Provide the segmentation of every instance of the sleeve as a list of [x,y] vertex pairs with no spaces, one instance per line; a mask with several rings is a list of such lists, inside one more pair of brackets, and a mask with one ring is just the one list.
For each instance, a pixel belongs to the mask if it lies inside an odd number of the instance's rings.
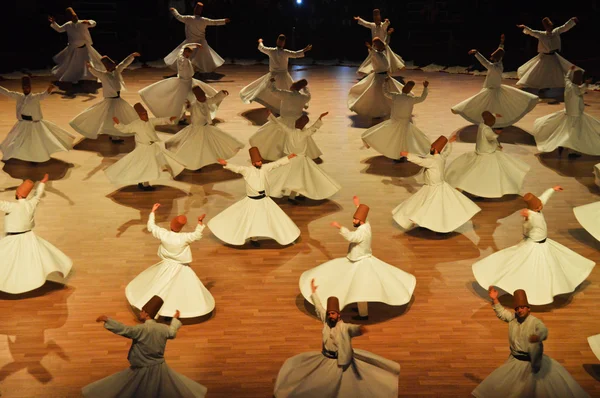
[[385,82],[384,80],[383,87],[383,93],[385,97],[389,99],[393,99],[395,95],[396,96],[401,94],[400,93],[392,92],[389,89],[389,82]]
[[529,27],[525,26],[523,29],[523,33],[527,35],[529,35],[539,39],[544,32],[530,29]]
[[246,174],[246,167],[233,164],[228,162],[223,168],[226,169],[231,170],[231,171],[245,176]]
[[570,19],[563,25],[554,29],[552,33],[556,33],[561,34],[566,32],[573,28],[576,24],[574,20]]
[[304,50],[293,51],[289,50],[286,49],[285,51],[289,58],[303,58],[304,56]]
[[484,135],[487,140],[490,141],[497,141],[497,135],[493,130],[492,128],[486,125],[485,126],[484,131]]
[[547,339],[548,335],[548,330],[544,323],[540,320],[538,318],[536,323],[535,330],[535,334],[540,337],[540,341],[543,341]]
[[350,337],[357,337],[362,335],[361,327],[360,325],[352,324],[347,324],[348,329],[348,333]]
[[481,53],[477,52],[475,55],[475,56],[480,63],[488,70],[492,68],[493,64],[482,55]]
[[135,58],[133,55],[134,54],[131,54],[127,57],[120,63],[116,66],[116,70],[120,73],[124,70],[133,62]]
[[271,113],[270,115],[269,113],[268,119],[272,122],[276,124],[282,129],[287,132],[292,131],[294,131],[293,130],[283,123]]
[[505,309],[500,303],[496,304],[495,304],[491,307],[493,308],[495,312],[497,317],[501,320],[505,322],[509,322],[514,319],[514,313]]
[[315,311],[317,315],[322,322],[326,322],[326,312],[322,305],[321,301],[316,293],[312,293],[311,298],[315,307]]
[[120,123],[118,124],[114,124],[115,129],[116,129],[121,132],[126,133],[132,133],[136,132],[131,128],[132,124],[126,124]]
[[91,28],[95,27],[97,24],[95,20],[86,20],[89,22],[89,26],[87,23],[86,26],[88,29]]
[[269,163],[262,166],[264,170],[268,172],[274,169],[287,164],[289,163],[289,157],[285,156],[274,162]]
[[155,214],[151,212],[148,219],[147,226],[148,231],[151,232],[154,237],[161,240],[161,236],[164,232],[166,230],[162,228],[157,226],[155,222]]
[[1,86],[0,87],[0,94],[1,94],[8,97],[13,99],[17,99],[21,97],[21,94],[17,92],[11,91]]
[[50,27],[56,31],[60,33],[62,33],[66,31],[65,26],[66,26],[68,22],[62,25],[59,25],[55,22],[54,22],[50,24]]
[[225,19],[215,19],[203,18],[207,23],[208,26],[219,26],[226,25],[226,23]]
[[[89,66],[91,67],[88,67],[88,71],[94,76],[97,78],[100,78],[103,74],[104,72],[97,69],[93,66]],[[118,69],[118,66],[117,67]]]
[[168,125],[173,124],[173,121],[171,121],[170,117],[163,117],[161,118],[153,118],[149,119],[149,121],[153,127],[159,125]]
[[310,126],[311,127],[307,129],[306,132],[309,136],[312,136],[314,134],[322,127],[323,123],[321,119],[318,119],[317,121]]
[[548,201],[550,198],[554,193],[555,192],[553,188],[549,188],[551,189],[547,189],[539,198],[544,206],[545,206]]
[[385,20],[385,21],[381,23],[383,24],[382,25],[383,29],[387,32],[389,25],[390,27],[391,21],[387,20]]
[[453,148],[453,143],[449,142],[445,147],[440,154],[443,157],[447,159],[452,152]]
[[200,240],[201,239],[203,235],[202,234],[203,231],[206,226],[203,224],[197,224],[195,231],[192,233],[187,233],[185,237],[186,238],[186,242],[189,243]]
[[138,339],[141,335],[142,329],[141,325],[131,326],[127,326],[119,322],[112,319],[107,319],[109,320],[105,322],[104,327],[108,330],[115,334],[131,339]]
[[422,167],[428,168],[432,167],[434,163],[433,159],[429,157],[423,157],[409,153],[407,157],[407,160]]
[[373,28],[375,24],[372,22],[368,22],[365,20],[361,18],[359,18],[357,22],[358,22],[358,24],[364,27],[371,29]]
[[45,183],[40,182],[37,187],[34,196],[27,200],[31,202],[36,206],[38,205],[45,191]]
[[195,18],[192,16],[184,16],[179,13],[176,9],[173,9],[172,14],[174,18],[180,22],[185,23],[187,22],[185,21],[189,21]]
[[428,87],[424,87],[421,96],[415,96],[414,101],[416,103],[414,104],[424,102],[428,95]]
[[258,50],[266,55],[270,55],[271,49],[264,46],[262,42],[261,41],[258,45]]
[[1,211],[7,214],[8,213],[12,212],[15,205],[15,203],[13,202],[4,201],[0,201],[0,211]]
[[357,230],[353,232],[349,231],[346,227],[342,227],[340,230],[340,234],[348,241],[354,243],[359,243],[363,241],[364,239],[364,235],[360,229],[357,229]]
[[51,95],[52,94],[47,91],[49,90],[45,90],[43,91],[38,93],[32,94],[34,98],[35,96],[38,100],[39,101],[46,99],[47,97]]
[[226,95],[222,90],[220,91],[211,97],[207,97],[206,103],[210,106],[211,105],[218,103],[222,101],[226,98]]
[[180,320],[176,318],[172,318],[170,326],[168,328],[168,333],[167,338],[170,339],[174,339],[176,336],[179,329],[182,325],[181,321]]

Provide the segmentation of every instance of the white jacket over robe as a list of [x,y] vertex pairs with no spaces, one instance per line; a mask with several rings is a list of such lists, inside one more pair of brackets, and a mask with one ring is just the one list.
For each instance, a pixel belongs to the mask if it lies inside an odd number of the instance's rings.
[[[389,67],[388,69],[389,73],[394,73],[404,68],[405,66],[403,59],[392,51],[389,45],[391,36],[389,36],[387,32],[390,24],[390,20],[383,21],[378,25],[373,22],[368,22],[359,17],[358,24],[371,30],[372,38],[379,37],[386,45],[386,56],[389,62]],[[371,52],[360,66],[357,72],[360,75],[367,75],[373,72],[374,68],[372,61],[372,55]]]
[[153,236],[161,241],[157,254],[161,259],[174,261],[184,264],[188,264],[192,262],[192,253],[189,245],[193,242],[202,239],[202,232],[205,228],[205,224],[197,224],[194,232],[190,233],[174,232],[157,226],[155,222],[155,213],[150,213],[149,219],[147,225],[148,230],[152,233]]
[[538,53],[549,53],[555,51],[561,51],[561,40],[560,35],[566,32],[575,26],[577,24],[572,18],[563,25],[555,28],[549,34],[545,31],[534,30],[525,26],[523,29],[523,33],[534,37],[539,40],[537,48]]
[[90,72],[101,81],[103,90],[103,98],[113,98],[118,96],[120,92],[126,90],[124,81],[122,75],[123,71],[135,60],[135,56],[131,54],[118,64],[111,73],[107,70],[103,71],[95,68],[93,66],[90,68]]
[[35,227],[35,218],[34,220],[35,211],[45,190],[45,183],[39,183],[32,197],[19,199],[16,202],[0,201],[0,211],[5,212],[4,223],[4,234],[13,233],[20,233],[30,231]]
[[15,100],[16,100],[16,117],[19,121],[23,120],[22,115],[30,116],[35,121],[39,121],[43,119],[40,101],[45,99],[51,95],[47,90],[39,93],[31,93],[27,95],[21,92],[11,91],[1,86],[0,87],[0,94],[4,95]]
[[344,227],[340,228],[340,233],[346,240],[350,242],[347,255],[346,257],[351,261],[357,261],[372,256],[372,251],[371,246],[372,236],[371,227],[368,222],[359,226],[355,231],[351,231]]
[[390,20],[385,20],[378,24],[374,22],[369,22],[361,18],[359,18],[357,22],[358,24],[371,30],[372,39],[379,37],[382,41],[387,42],[387,38],[388,34],[387,32],[390,24]]
[[89,29],[96,26],[96,22],[93,20],[87,20],[89,24],[81,22],[83,20],[79,20],[76,22],[69,21],[62,25],[58,25],[56,22],[52,22],[50,26],[51,28],[60,33],[66,32],[68,37],[68,45],[72,46],[77,48],[86,45],[91,45],[93,44]]
[[288,64],[290,58],[303,58],[305,54],[304,49],[295,51],[277,47],[265,47],[262,42],[258,44],[258,50],[269,57],[269,72],[288,72]]

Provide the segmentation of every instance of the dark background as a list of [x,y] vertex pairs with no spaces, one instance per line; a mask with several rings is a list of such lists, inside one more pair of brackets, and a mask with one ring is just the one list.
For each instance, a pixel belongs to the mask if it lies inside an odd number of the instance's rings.
[[[257,39],[263,37],[267,46],[273,46],[277,35],[282,32],[288,36],[287,48],[298,49],[310,43],[315,48],[307,55],[314,59],[362,61],[366,55],[364,41],[370,39],[370,31],[352,20],[355,15],[371,21],[373,8],[381,8],[383,18],[389,18],[396,31],[392,37],[391,46],[397,54],[422,66],[432,63],[451,66],[458,65],[467,66],[476,64],[473,57],[466,55],[469,49],[476,48],[486,55],[495,49],[501,33],[506,33],[505,71],[513,70],[536,54],[537,39],[524,35],[515,25],[521,23],[540,30],[542,17],[549,16],[557,27],[576,15],[581,23],[562,36],[563,56],[584,69],[589,76],[600,76],[600,59],[598,42],[600,38],[600,0],[578,1],[529,1],[453,0],[447,1],[415,0],[389,0],[369,1],[347,0],[303,0],[303,5],[297,5],[295,0],[204,0],[204,16],[211,18],[231,18],[232,22],[225,27],[209,27],[206,32],[209,43],[222,57],[248,59],[265,59],[257,50]],[[167,9],[172,5],[183,14],[192,14],[194,1],[176,0],[126,0],[118,1],[96,0],[74,1],[32,0],[3,0],[2,42],[0,72],[28,69],[40,69],[53,66],[52,56],[64,48],[68,37],[49,28],[46,15],[53,15],[60,24],[66,20],[64,8],[73,6],[81,19],[94,19],[99,24],[91,30],[95,49],[118,60],[134,51],[140,51],[143,61],[152,61],[164,57],[184,39],[184,25],[173,19]]]

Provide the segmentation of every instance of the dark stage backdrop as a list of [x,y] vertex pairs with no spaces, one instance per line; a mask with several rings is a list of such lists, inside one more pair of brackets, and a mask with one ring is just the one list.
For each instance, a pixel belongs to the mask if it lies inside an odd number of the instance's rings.
[[[469,49],[476,48],[486,55],[495,49],[501,33],[506,35],[505,71],[513,70],[536,54],[537,40],[523,34],[515,25],[521,22],[535,29],[541,29],[541,18],[548,15],[558,26],[574,15],[580,19],[580,24],[563,35],[563,56],[583,68],[592,76],[600,76],[600,59],[598,42],[600,38],[600,0],[551,2],[547,1],[452,0],[444,1],[422,0],[389,0],[369,1],[347,0],[303,0],[301,6],[294,0],[204,0],[206,18],[231,18],[232,22],[225,27],[209,27],[206,32],[209,43],[222,57],[248,59],[265,59],[257,50],[257,39],[263,37],[266,46],[273,46],[277,35],[282,32],[288,36],[287,48],[298,49],[308,44],[315,45],[309,55],[313,59],[362,61],[366,56],[364,41],[370,39],[369,30],[356,24],[352,17],[356,15],[372,21],[372,8],[381,8],[383,18],[391,20],[396,31],[392,37],[391,47],[406,60],[414,60],[420,67],[432,63],[444,65],[478,65],[472,56],[466,55]],[[134,51],[142,53],[142,61],[152,61],[164,57],[184,39],[184,25],[173,19],[167,9],[172,5],[183,14],[191,13],[195,2],[186,0],[94,0],[72,1],[36,0],[2,0],[3,11],[0,73],[28,69],[39,69],[53,66],[52,57],[66,45],[66,34],[59,34],[49,27],[46,15],[54,15],[59,23],[65,22],[65,7],[73,6],[81,19],[94,19],[99,24],[92,31],[94,46],[100,53],[119,59]]]

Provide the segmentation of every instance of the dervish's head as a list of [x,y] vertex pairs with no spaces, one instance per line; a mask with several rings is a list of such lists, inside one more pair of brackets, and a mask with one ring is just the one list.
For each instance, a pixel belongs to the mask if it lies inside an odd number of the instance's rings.
[[497,48],[491,55],[490,57],[493,63],[494,62],[498,62],[502,61],[503,58],[505,53],[504,49],[500,48]]
[[374,23],[375,23],[379,25],[382,21],[381,14],[379,9],[374,9],[373,12],[373,17]]
[[252,165],[258,169],[262,168],[263,161],[262,157],[258,148],[256,147],[252,147],[249,149],[249,153]]
[[286,41],[286,37],[284,34],[280,34],[277,39],[276,43],[276,47],[283,49],[285,45]]
[[141,322],[145,322],[145,321],[154,319],[163,305],[165,303],[161,297],[155,295],[143,306],[140,312],[138,317]]
[[171,220],[170,224],[170,228],[172,232],[174,232],[179,233],[186,224],[187,222],[187,217],[184,215],[179,215]]
[[544,26],[545,30],[549,32],[553,30],[554,29],[554,25],[548,16],[542,19],[542,25]]
[[356,210],[353,217],[353,225],[356,229],[357,228],[366,223],[367,217],[368,214],[370,209],[367,205],[361,204],[360,203]]
[[22,90],[25,95],[29,95],[31,92],[31,79],[29,76],[25,76],[21,78],[22,82]]
[[298,118],[295,123],[295,128],[301,130],[307,125],[309,121],[309,117],[306,115],[304,114]]
[[204,6],[203,3],[199,2],[197,2],[194,9],[194,15],[199,16],[201,16],[203,9]]
[[430,149],[430,153],[431,155],[440,154],[448,142],[448,140],[445,136],[441,136],[433,142]]
[[491,127],[495,124],[496,120],[495,116],[490,112],[488,111],[484,111],[482,114],[483,121],[487,126]]
[[72,23],[76,23],[79,20],[77,15],[71,6],[65,9],[67,10],[66,11],[67,15]]
[[116,64],[111,58],[107,56],[103,56],[101,59],[101,61],[105,68],[110,72],[114,71],[116,68]]
[[520,289],[514,292],[513,296],[514,300],[513,304],[515,309],[515,314],[519,322],[523,322],[530,314],[530,306],[528,302],[526,293],[524,290]]
[[140,119],[146,122],[149,120],[148,112],[147,111],[144,106],[140,103],[136,103],[134,106],[134,109],[137,113]]
[[573,84],[578,85],[578,86],[583,84],[584,80],[584,73],[581,69],[577,69],[573,72],[571,80]]
[[381,52],[385,50],[385,44],[379,37],[375,37],[372,41],[372,45],[375,50],[379,52]]
[[189,47],[185,47],[183,51],[183,56],[186,58],[190,58],[193,52],[193,49]]
[[406,94],[410,93],[414,87],[415,86],[415,82],[413,81],[410,81],[406,82],[402,89],[402,92]]
[[333,296],[328,298],[327,302],[326,317],[326,321],[329,327],[333,328],[341,319],[340,311],[339,302],[338,298]]
[[32,180],[26,179],[28,180],[24,180],[22,184],[17,188],[15,193],[15,197],[17,200],[22,199],[26,199],[32,190],[34,186],[34,182]]
[[194,86],[192,90],[198,102],[206,102],[207,99],[204,90],[199,86]]

